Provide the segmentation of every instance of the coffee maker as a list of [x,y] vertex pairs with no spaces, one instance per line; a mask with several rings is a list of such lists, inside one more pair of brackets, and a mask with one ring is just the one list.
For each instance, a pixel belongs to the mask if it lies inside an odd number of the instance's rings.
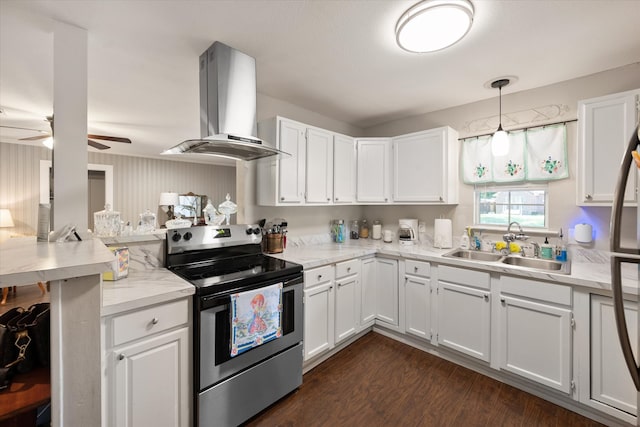
[[413,245],[418,239],[418,219],[399,219],[399,232],[398,230],[399,243],[402,245]]

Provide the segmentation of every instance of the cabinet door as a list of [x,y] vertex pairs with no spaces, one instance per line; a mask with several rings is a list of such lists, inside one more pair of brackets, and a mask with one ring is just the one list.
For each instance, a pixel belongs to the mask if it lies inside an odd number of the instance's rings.
[[188,327],[140,341],[129,346],[123,347],[112,353],[114,367],[112,394],[114,401],[114,408],[115,425],[124,427],[145,426],[165,426],[169,427],[189,425],[189,410],[191,397],[189,368],[190,364]]
[[375,291],[376,309],[376,319],[393,325],[398,326],[398,264],[397,260],[393,260],[380,258],[376,258],[376,287]]
[[406,332],[428,340],[431,338],[431,323],[430,319],[431,311],[431,282],[429,278],[418,277],[407,275],[404,282],[405,290],[405,330]]
[[304,290],[304,299],[305,303],[304,312],[304,359],[307,360],[334,347],[334,302],[333,281],[329,281],[310,289]]
[[290,157],[279,160],[279,192],[278,197],[280,203],[289,203],[300,204],[304,202],[305,182],[306,141],[305,136],[306,128],[300,124],[284,120],[280,120],[279,125],[279,149],[291,155]]
[[359,300],[358,296],[359,288],[359,279],[358,275],[353,275],[336,280],[336,294],[335,317],[335,340],[336,344],[353,335],[357,332],[359,320]]
[[501,306],[500,326],[501,368],[565,393],[569,393],[571,388],[571,344],[572,338],[571,315],[570,310],[511,297],[501,296],[500,300]]
[[307,129],[306,160],[306,202],[313,204],[327,204],[331,202],[333,197],[333,136],[330,132],[314,128]]
[[[638,121],[638,100],[640,96],[640,90],[635,90],[579,102],[578,109],[579,119],[578,123],[579,127],[578,150],[579,154],[578,169],[579,167],[577,204],[587,205],[591,204],[610,205],[613,200],[613,192],[616,186],[617,173],[625,149]],[[632,204],[637,201],[636,191],[636,168],[632,168],[625,194],[624,202]]]
[[356,199],[356,152],[355,139],[340,135],[334,136],[334,167],[333,171],[334,175],[333,183],[334,187],[334,203],[338,204],[347,203],[354,203]]
[[[597,296],[591,296],[591,399],[604,403],[636,416],[637,412],[637,393],[626,366],[619,342],[615,322],[612,299],[607,297]],[[637,309],[637,303],[625,301],[624,308],[628,331],[630,337],[637,337],[637,324],[638,320]],[[631,343],[637,360],[638,354],[637,341],[632,339]]]
[[390,140],[386,139],[378,139],[374,140],[357,140],[357,202],[363,202],[385,203],[389,201],[390,159]]
[[376,272],[376,258],[368,258],[363,260],[362,261],[361,293],[360,314],[360,327],[363,328],[372,325],[375,320],[376,314],[376,283],[377,279]]
[[444,130],[422,132],[399,137],[393,139],[393,200],[401,202],[443,202],[446,192],[444,187],[446,183],[446,135]]
[[438,290],[438,334],[437,338],[438,344],[446,346],[484,361],[489,361],[490,338],[490,292],[446,282],[439,281]]

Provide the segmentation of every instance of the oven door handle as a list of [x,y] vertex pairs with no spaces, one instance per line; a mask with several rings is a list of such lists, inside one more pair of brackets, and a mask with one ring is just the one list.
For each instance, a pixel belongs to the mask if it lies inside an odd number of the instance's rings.
[[285,288],[294,285],[303,283],[303,277],[304,276],[300,275],[293,278],[286,280],[283,281],[283,288]]

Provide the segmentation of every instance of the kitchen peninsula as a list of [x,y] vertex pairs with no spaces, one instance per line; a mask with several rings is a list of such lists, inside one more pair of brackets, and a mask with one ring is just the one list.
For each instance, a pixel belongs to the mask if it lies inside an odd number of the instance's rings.
[[101,284],[100,273],[107,269],[113,259],[113,255],[99,239],[60,243],[36,242],[35,237],[11,239],[0,244],[0,286],[19,286],[48,281],[50,285],[51,299],[51,383],[55,385],[51,390],[52,402],[52,425],[100,425],[101,409],[101,344],[100,340]]

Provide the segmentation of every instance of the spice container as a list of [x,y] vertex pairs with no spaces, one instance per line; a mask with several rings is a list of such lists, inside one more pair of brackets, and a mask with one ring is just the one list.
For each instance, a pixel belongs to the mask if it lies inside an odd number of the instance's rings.
[[359,229],[360,231],[359,225],[359,221],[357,220],[353,220],[350,225],[350,238],[353,239],[359,239]]
[[382,237],[382,228],[381,221],[377,220],[373,220],[372,231],[372,238],[376,240],[380,240]]
[[359,237],[365,239],[369,237],[369,227],[366,219],[363,219],[361,223],[360,228]]

